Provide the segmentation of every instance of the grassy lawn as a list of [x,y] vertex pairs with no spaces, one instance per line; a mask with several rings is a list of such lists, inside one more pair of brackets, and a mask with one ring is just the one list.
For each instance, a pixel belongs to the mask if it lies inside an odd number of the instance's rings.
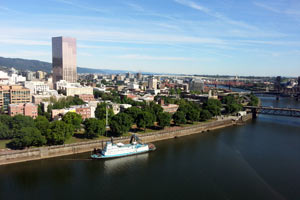
[[92,141],[95,140],[108,139],[108,137],[102,136],[96,137],[98,138],[91,139],[76,137],[72,136],[74,137],[72,137],[64,142],[66,143],[64,144],[70,144],[82,142]]
[[10,142],[12,140],[0,140],[0,149],[2,149],[6,148],[6,144]]

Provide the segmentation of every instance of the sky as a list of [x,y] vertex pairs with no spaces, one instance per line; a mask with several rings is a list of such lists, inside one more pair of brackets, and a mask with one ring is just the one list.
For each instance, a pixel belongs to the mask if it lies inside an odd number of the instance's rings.
[[52,56],[51,37],[60,36],[68,36],[77,38],[77,58],[78,66],[89,68],[126,70],[142,72],[200,74],[218,75],[295,76],[300,76],[300,0],[294,0],[87,0],[83,1],[75,0],[0,0],[0,56],[16,58],[35,59],[51,62]]

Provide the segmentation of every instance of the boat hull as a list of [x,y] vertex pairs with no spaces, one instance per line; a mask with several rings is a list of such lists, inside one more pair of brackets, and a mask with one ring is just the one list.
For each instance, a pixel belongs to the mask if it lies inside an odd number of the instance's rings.
[[150,150],[136,152],[128,153],[121,154],[111,155],[107,155],[107,156],[100,154],[93,154],[92,153],[91,158],[96,160],[99,159],[110,159],[124,157],[136,155],[145,153],[150,152],[156,150],[154,149],[148,149]]

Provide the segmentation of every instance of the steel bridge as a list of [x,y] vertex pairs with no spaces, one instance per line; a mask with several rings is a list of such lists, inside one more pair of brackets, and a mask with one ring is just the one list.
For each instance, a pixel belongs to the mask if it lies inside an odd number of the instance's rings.
[[256,118],[257,114],[275,115],[281,116],[298,117],[300,118],[300,109],[292,108],[276,108],[272,107],[256,106],[244,106],[245,109],[250,109],[252,113],[254,118]]

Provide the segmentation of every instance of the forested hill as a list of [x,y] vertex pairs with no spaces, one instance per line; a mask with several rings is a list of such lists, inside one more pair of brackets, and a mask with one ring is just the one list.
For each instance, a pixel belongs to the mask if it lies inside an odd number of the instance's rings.
[[52,64],[47,62],[43,62],[38,60],[31,60],[16,58],[8,58],[0,57],[0,66],[3,66],[8,68],[12,68],[12,67],[18,70],[26,70],[35,71],[39,70],[47,72],[50,72],[52,68]]
[[[0,69],[3,67],[12,68],[12,67],[18,70],[22,70],[26,71],[27,70],[34,71],[38,71],[39,70],[47,72],[51,72],[52,66],[52,64],[50,63],[37,60],[33,60],[16,58],[8,58],[0,57]],[[129,71],[119,70],[97,69],[87,68],[86,68],[78,67],[77,69],[78,73],[97,73],[108,74],[125,73]]]

